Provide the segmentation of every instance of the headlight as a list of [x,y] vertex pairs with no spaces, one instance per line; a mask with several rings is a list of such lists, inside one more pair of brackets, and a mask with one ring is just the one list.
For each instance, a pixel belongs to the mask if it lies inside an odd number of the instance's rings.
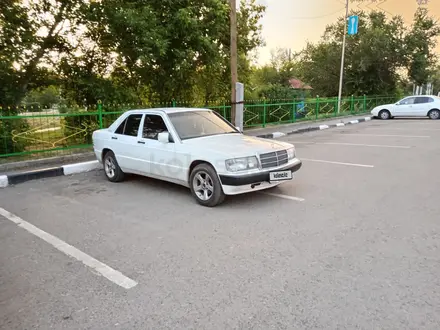
[[288,160],[290,160],[294,158],[295,158],[295,148],[289,148],[291,149],[287,149]]
[[250,156],[252,157],[247,157],[231,159],[226,160],[225,165],[226,163],[226,169],[229,171],[234,172],[248,170],[258,168],[258,161],[256,157],[254,156]]

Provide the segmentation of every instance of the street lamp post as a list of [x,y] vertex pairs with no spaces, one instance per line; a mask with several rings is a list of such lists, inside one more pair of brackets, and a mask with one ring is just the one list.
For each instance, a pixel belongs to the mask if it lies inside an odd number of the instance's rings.
[[236,108],[236,84],[238,80],[237,65],[237,25],[236,4],[236,0],[230,0],[230,32],[231,36],[230,41],[231,45],[230,46],[230,56],[231,78],[231,121],[235,126]]
[[337,107],[338,115],[340,112],[341,105],[342,89],[344,71],[345,50],[346,40],[347,28],[347,24],[349,5],[349,0],[346,0],[346,9],[344,23],[344,31],[342,49],[341,63],[340,72],[339,88],[338,97],[338,109]]

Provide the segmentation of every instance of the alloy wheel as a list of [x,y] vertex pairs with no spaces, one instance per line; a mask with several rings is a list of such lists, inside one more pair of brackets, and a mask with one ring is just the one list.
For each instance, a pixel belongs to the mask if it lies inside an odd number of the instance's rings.
[[214,190],[214,185],[213,181],[211,177],[208,173],[204,171],[200,171],[194,176],[192,184],[193,185],[193,189],[198,198],[203,201],[207,201],[213,196]]
[[115,175],[116,169],[116,165],[112,157],[107,157],[105,161],[105,170],[106,174],[109,178],[113,178]]

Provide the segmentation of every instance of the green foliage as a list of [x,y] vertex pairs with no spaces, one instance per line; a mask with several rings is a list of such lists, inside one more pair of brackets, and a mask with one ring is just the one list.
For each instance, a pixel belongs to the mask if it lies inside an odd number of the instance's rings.
[[83,49],[83,55],[77,57],[73,56],[69,56],[62,60],[60,64],[60,70],[64,78],[62,81],[62,96],[71,105],[75,105],[86,106],[91,104],[95,104],[99,101],[120,103],[131,102],[138,100],[136,93],[128,86],[124,85],[122,80],[116,74],[107,75],[109,56],[98,50],[91,50]]
[[435,67],[432,74],[431,78],[434,89],[433,91],[435,95],[439,95],[440,93],[440,63],[438,63]]
[[71,49],[69,39],[78,31],[79,21],[84,3],[80,0],[63,0],[53,1],[49,0],[29,1],[3,0],[0,12],[0,95],[0,103],[12,105],[19,104],[29,90],[46,85],[51,82],[51,72],[40,64],[53,67],[52,61],[54,53],[62,56]]
[[[137,95],[139,102],[153,99],[165,102],[173,98],[190,100],[194,97],[208,99],[223,97],[228,94],[229,88],[229,4],[223,0],[193,0],[171,1],[153,0],[141,2],[135,1],[110,0],[105,2],[97,2],[93,3],[88,14],[89,37],[107,54],[113,53],[117,55],[114,65],[114,71],[118,73],[117,77],[124,80],[124,87],[129,87]],[[249,53],[262,44],[259,21],[265,9],[254,0],[242,1],[238,15],[238,47],[240,56],[239,71],[241,81],[245,81],[248,70]]]
[[405,43],[407,47],[409,66],[409,77],[418,85],[426,84],[429,80],[434,72],[437,58],[436,57],[434,51],[436,44],[436,39],[440,34],[440,27],[435,19],[429,16],[426,8],[420,8],[415,12],[414,21],[411,31],[405,36]]
[[[398,72],[406,67],[406,47],[404,38],[406,31],[402,19],[397,16],[388,20],[383,12],[372,12],[368,14],[361,12],[352,12],[359,16],[359,34],[346,37],[346,51],[343,95],[371,95],[395,93],[400,79]],[[327,27],[322,39],[318,44],[308,44],[302,55],[302,68],[301,76],[312,85],[317,94],[329,96],[337,95],[341,52],[344,27],[344,19],[340,18],[338,22]]]
[[25,119],[0,119],[0,155],[12,153],[21,152],[25,150],[27,143],[22,139],[14,139],[14,133],[26,132],[29,128],[29,126]]
[[[377,95],[392,94],[401,95],[409,91],[405,86],[409,80],[420,85],[425,84],[433,79],[435,59],[434,50],[436,38],[439,34],[440,26],[430,17],[425,9],[418,9],[415,14],[413,26],[409,27],[404,24],[403,20],[399,15],[389,18],[382,12],[353,12],[349,15],[359,15],[359,34],[346,37],[346,46],[343,95]],[[338,94],[338,83],[339,79],[342,44],[345,20],[342,16],[337,22],[326,27],[324,34],[320,41],[316,43],[308,43],[300,53],[294,54],[284,49],[278,49],[273,52],[270,64],[254,70],[249,88],[253,91],[248,96],[258,97],[265,94],[284,95],[280,86],[288,86],[288,80],[294,77],[300,79],[313,87],[313,94],[323,96],[334,96]]]
[[271,99],[278,100],[292,100],[303,96],[302,92],[280,84],[271,84],[259,89],[258,92],[258,97],[261,98]]
[[[60,0],[3,0],[0,12],[0,104],[7,105],[25,104],[47,108],[57,104],[62,112],[68,112],[71,106],[85,107],[101,100],[105,103],[125,103],[148,104],[156,102],[163,104],[173,99],[206,104],[210,101],[230,98],[230,51],[229,2],[225,0],[108,0],[104,1]],[[423,84],[436,79],[434,46],[436,38],[440,33],[440,27],[424,8],[415,13],[413,26],[406,26],[400,16],[388,17],[382,12],[351,12],[360,16],[359,34],[347,37],[347,42],[343,94],[350,95],[404,93],[412,83]],[[256,49],[264,44],[261,35],[261,21],[266,9],[258,0],[242,0],[237,14],[238,66],[239,80],[245,84],[245,98],[292,98],[311,95],[290,89],[289,79],[298,78],[313,87],[313,94],[323,96],[337,95],[342,39],[345,21],[343,17],[327,27],[319,43],[310,43],[297,55],[283,49],[276,50],[269,65],[259,68],[251,65]]]
[[[258,68],[254,68],[249,86],[247,92],[248,97],[253,98],[286,99],[302,98],[310,95],[310,91],[293,89],[290,82],[291,79],[296,79],[300,73],[301,65],[298,59],[298,55],[290,53],[290,50],[282,49],[277,49],[271,53],[272,55],[270,64]],[[250,89],[252,93],[248,93]]]
[[28,93],[24,100],[25,108],[34,107],[41,109],[47,109],[52,107],[60,102],[59,89],[55,86],[52,85],[45,88],[41,87],[33,90]]

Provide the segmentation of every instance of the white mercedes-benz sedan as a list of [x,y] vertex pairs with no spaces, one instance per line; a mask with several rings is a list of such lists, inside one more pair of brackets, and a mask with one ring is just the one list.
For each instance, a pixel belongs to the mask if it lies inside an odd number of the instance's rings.
[[416,96],[412,96],[406,97],[397,102],[398,103],[381,105],[374,108],[371,112],[372,116],[375,117],[386,120],[396,117],[428,117],[431,119],[440,119],[440,97],[429,95],[418,95]]
[[106,177],[113,182],[123,181],[125,173],[141,175],[182,185],[190,188],[192,194],[199,204],[212,207],[221,203],[227,195],[235,195],[270,188],[293,178],[293,173],[301,168],[302,163],[296,156],[294,145],[288,143],[247,136],[242,133],[214,111],[204,109],[182,108],[165,108],[161,109],[132,110],[123,114],[107,129],[101,129],[93,132],[93,144],[96,157],[104,166]]

